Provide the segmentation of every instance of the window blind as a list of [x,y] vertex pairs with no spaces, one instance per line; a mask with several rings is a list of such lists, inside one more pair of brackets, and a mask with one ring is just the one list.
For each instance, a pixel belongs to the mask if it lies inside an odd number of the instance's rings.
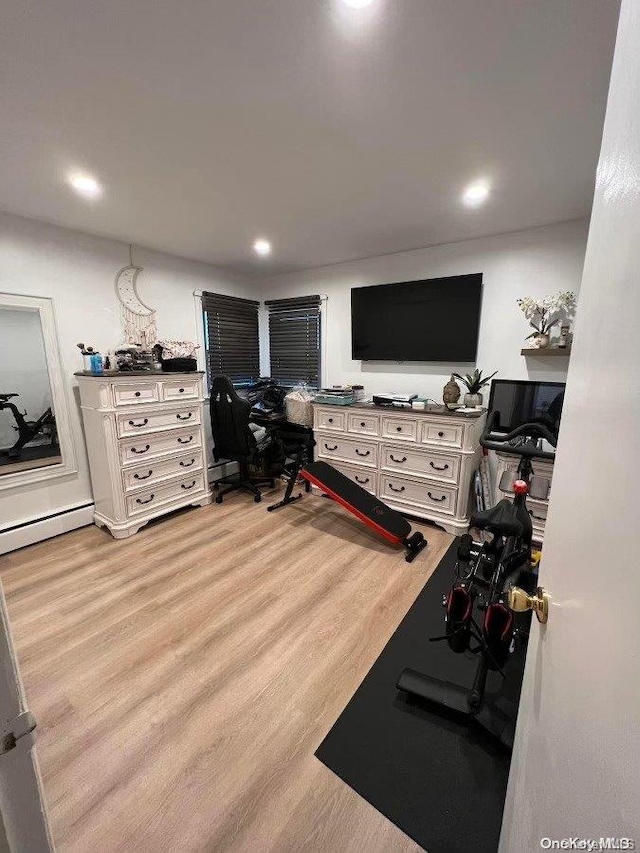
[[235,384],[254,382],[259,378],[260,372],[258,314],[259,302],[204,291],[202,295],[202,303],[205,339],[207,373],[210,387],[212,378],[219,375],[225,375]]
[[320,308],[320,295],[315,295],[289,299],[269,300],[266,303],[269,313],[270,367],[271,377],[281,384],[290,386],[305,382],[313,387],[319,387],[321,381]]

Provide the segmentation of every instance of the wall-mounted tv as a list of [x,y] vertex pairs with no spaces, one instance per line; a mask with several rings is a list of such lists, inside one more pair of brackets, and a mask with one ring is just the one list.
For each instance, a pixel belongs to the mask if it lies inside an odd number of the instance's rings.
[[352,331],[352,358],[358,360],[401,361],[475,362],[476,357],[482,293],[482,273],[357,288],[351,289]]

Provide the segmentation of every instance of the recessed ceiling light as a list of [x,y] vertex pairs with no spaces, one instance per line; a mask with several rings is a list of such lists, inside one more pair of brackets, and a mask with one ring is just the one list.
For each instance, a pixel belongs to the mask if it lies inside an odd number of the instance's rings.
[[363,8],[369,5],[373,0],[343,0],[344,3],[351,8],[358,9]]
[[479,180],[467,186],[462,195],[462,200],[467,206],[474,207],[478,206],[485,202],[490,193],[490,186],[488,182],[484,180]]
[[259,239],[254,242],[253,247],[254,252],[261,257],[265,257],[270,255],[272,250],[271,243],[264,239]]
[[93,177],[87,174],[81,173],[73,173],[68,176],[68,181],[71,187],[79,194],[87,198],[97,198],[102,195],[103,190],[101,184]]

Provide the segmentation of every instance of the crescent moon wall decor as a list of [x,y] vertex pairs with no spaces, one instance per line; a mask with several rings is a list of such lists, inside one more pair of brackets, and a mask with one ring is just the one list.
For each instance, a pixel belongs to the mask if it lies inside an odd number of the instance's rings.
[[134,264],[131,256],[129,264],[122,268],[116,276],[115,283],[116,294],[121,304],[121,314],[124,336],[126,343],[132,345],[140,345],[145,349],[151,347],[156,342],[157,334],[155,319],[156,312],[141,299],[137,290],[137,278],[143,268]]

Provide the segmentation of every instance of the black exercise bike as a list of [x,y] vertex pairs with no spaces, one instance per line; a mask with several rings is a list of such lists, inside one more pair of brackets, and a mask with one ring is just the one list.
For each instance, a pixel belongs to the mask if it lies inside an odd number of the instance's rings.
[[[505,667],[519,634],[525,632],[528,620],[519,621],[509,606],[509,590],[516,585],[529,593],[535,590],[536,576],[531,567],[532,521],[526,502],[535,459],[554,460],[558,431],[545,422],[526,423],[507,434],[494,434],[493,429],[499,421],[499,413],[493,412],[480,442],[483,447],[520,457],[517,471],[518,477],[513,486],[514,500],[503,499],[490,509],[475,512],[471,515],[469,533],[461,537],[458,549],[454,583],[442,602],[445,609],[445,634],[429,641],[447,641],[453,652],[460,653],[468,652],[479,655],[473,685],[468,689],[406,668],[396,683],[399,690],[426,700],[454,713],[476,721],[508,747],[512,746],[516,717],[484,701],[488,672],[497,671],[505,678]],[[548,451],[540,447],[540,439],[545,439],[554,450]]]
[[9,448],[0,452],[12,459],[19,459],[23,448],[40,434],[46,435],[52,448],[58,445],[58,440],[55,417],[50,407],[35,421],[28,421],[25,416],[27,412],[21,413],[15,404],[10,401],[14,398],[20,396],[16,393],[0,393],[0,411],[7,409],[12,412],[16,424],[14,428],[18,433],[18,437],[15,443]]

